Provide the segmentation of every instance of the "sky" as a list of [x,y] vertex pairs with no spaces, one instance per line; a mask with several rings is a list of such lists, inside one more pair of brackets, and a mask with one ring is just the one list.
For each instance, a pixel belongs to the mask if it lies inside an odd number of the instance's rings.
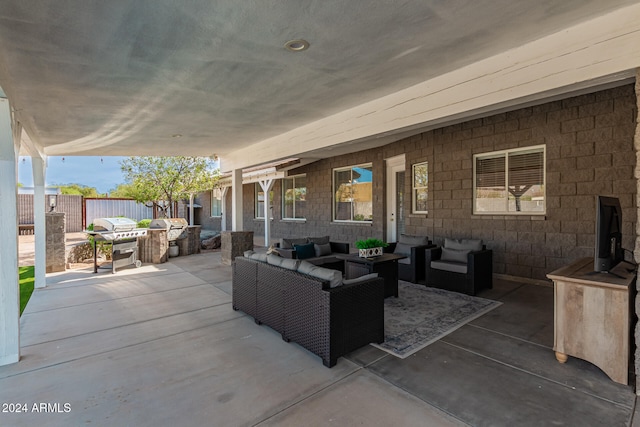
[[[48,160],[45,179],[45,186],[72,184],[78,184],[96,188],[99,193],[106,193],[116,188],[118,184],[124,183],[124,179],[119,162],[127,157],[106,156],[102,157],[80,156],[70,156],[62,157],[50,156]],[[26,156],[19,159],[18,168],[18,182],[27,187],[33,187],[33,176],[31,162],[31,157]]]

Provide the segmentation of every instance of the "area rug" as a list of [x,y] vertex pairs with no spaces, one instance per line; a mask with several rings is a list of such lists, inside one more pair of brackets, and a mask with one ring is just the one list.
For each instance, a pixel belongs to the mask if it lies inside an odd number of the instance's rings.
[[371,344],[399,358],[405,358],[452,332],[469,322],[485,314],[502,304],[500,302],[449,291],[399,281],[399,298],[385,298],[385,341],[381,344]]

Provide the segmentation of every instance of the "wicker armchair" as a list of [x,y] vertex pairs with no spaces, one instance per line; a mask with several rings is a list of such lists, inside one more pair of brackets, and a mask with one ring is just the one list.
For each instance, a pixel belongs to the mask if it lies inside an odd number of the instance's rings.
[[322,358],[323,364],[328,367],[335,366],[338,358],[354,350],[370,343],[381,343],[384,339],[384,279],[376,278],[330,288],[328,282],[293,270],[238,256],[233,263],[233,309],[242,311],[254,317],[256,323],[266,325],[281,333],[283,339],[288,342],[293,341]]
[[415,283],[424,280],[425,268],[425,250],[436,247],[427,236],[415,236],[401,235],[398,242],[389,243],[384,249],[384,253],[393,253],[406,256],[406,258],[398,260],[398,279]]
[[480,240],[465,240],[459,241],[451,239],[445,239],[445,246],[432,248],[425,251],[425,275],[426,285],[471,295],[476,295],[481,289],[492,289],[492,251],[487,249]]

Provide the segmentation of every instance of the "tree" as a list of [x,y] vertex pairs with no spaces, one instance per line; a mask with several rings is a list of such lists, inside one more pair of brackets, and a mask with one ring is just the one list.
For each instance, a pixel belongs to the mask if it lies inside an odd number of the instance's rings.
[[128,186],[129,196],[142,203],[151,204],[159,209],[164,217],[168,217],[174,214],[172,207],[175,201],[191,198],[195,193],[213,188],[218,178],[218,170],[214,170],[211,162],[208,158],[200,157],[161,157],[147,156],[145,157],[130,157],[120,162],[121,168]]
[[60,189],[60,193],[66,195],[81,195],[86,198],[94,198],[98,197],[98,193],[96,189],[97,188],[85,186],[80,184],[73,183],[73,184],[56,185],[53,187],[57,187]]
[[118,184],[116,188],[109,190],[109,196],[113,198],[134,198],[135,188],[130,184]]

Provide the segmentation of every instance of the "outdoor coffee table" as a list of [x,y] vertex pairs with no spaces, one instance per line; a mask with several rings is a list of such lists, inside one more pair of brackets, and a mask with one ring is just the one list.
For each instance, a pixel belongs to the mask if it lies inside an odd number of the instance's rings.
[[385,298],[392,296],[398,297],[398,260],[407,256],[392,254],[384,254],[376,257],[366,258],[359,257],[358,254],[346,254],[344,255],[337,255],[337,258],[344,260],[345,264],[345,271],[346,279],[351,279],[372,273],[376,273],[384,279],[385,292],[384,294]]

